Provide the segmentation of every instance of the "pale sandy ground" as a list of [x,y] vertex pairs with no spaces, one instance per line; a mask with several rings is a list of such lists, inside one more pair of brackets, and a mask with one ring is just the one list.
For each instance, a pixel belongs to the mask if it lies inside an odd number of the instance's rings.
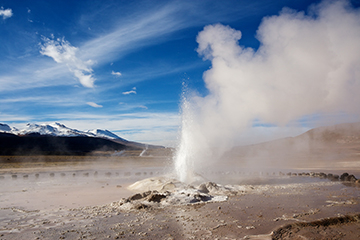
[[[261,174],[233,169],[229,172],[216,172],[208,173],[207,178],[226,183],[232,182],[245,187],[236,194],[230,194],[228,200],[223,202],[201,203],[172,206],[164,206],[157,204],[134,205],[134,209],[127,209],[120,206],[119,199],[136,194],[126,189],[128,185],[145,178],[160,176],[170,170],[169,161],[142,158],[132,165],[128,161],[113,163],[70,165],[59,164],[57,168],[52,165],[21,168],[3,168],[0,172],[0,239],[164,239],[271,239],[277,236],[281,239],[360,239],[360,226],[358,214],[360,213],[360,185],[313,177],[287,176],[279,176],[278,171],[265,172]],[[337,218],[338,222],[334,221],[311,223],[313,221],[326,218]],[[348,172],[360,178],[357,169],[349,167]],[[348,221],[338,218],[347,215],[356,217]],[[339,173],[347,169],[329,170],[325,173]],[[300,169],[293,172],[309,172],[313,169]],[[270,234],[277,230],[281,235]],[[296,224],[280,229],[289,224]]]

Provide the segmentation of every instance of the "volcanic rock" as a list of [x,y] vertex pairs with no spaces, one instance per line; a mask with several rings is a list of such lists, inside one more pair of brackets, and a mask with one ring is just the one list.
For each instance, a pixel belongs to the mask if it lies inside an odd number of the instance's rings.
[[341,182],[342,181],[346,181],[346,178],[350,175],[347,173],[343,173],[340,177]]

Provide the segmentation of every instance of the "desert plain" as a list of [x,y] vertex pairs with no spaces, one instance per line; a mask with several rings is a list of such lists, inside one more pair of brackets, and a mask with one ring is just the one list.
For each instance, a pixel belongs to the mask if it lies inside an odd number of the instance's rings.
[[[172,178],[172,161],[171,154],[150,154],[141,157],[136,153],[125,156],[1,156],[0,183],[0,239],[168,239],[358,239],[360,235],[360,184],[353,179],[339,180],[344,171],[360,179],[360,171],[357,158],[352,157],[336,164],[307,163],[307,168],[301,165],[282,169],[269,167],[260,171],[235,161],[216,167],[198,173],[201,180],[191,185],[185,185]],[[155,186],[151,189],[151,182]]]

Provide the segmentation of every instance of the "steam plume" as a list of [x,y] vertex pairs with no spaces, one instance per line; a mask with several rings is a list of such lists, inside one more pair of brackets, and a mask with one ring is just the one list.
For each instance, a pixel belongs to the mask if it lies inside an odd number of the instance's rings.
[[360,90],[360,13],[358,9],[353,9],[347,1],[326,1],[311,7],[308,14],[285,8],[277,16],[265,17],[259,27],[256,35],[261,45],[257,50],[240,46],[238,42],[241,38],[241,32],[230,27],[219,24],[206,26],[197,36],[198,52],[206,60],[210,60],[213,66],[202,75],[210,93],[205,97],[191,96],[186,98],[183,105],[183,118],[181,142],[175,158],[175,166],[181,181],[188,181],[191,173],[210,160],[219,158],[223,152],[234,145],[236,137],[250,127],[255,120],[283,126],[291,121],[295,121],[306,115],[326,113],[336,113],[342,111],[352,114],[359,114]]

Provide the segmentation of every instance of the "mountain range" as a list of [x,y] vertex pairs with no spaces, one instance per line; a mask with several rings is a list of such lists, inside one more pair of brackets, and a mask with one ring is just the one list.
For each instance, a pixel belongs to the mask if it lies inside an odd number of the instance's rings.
[[126,142],[128,141],[107,130],[97,129],[90,130],[86,131],[81,131],[74,129],[68,127],[63,124],[56,122],[49,124],[38,124],[30,123],[26,124],[25,128],[21,129],[18,129],[14,127],[8,126],[10,125],[0,123],[0,132],[4,132],[9,133],[20,136],[23,135],[35,134],[52,136],[71,137],[79,136],[86,137],[97,137],[111,139],[116,139],[121,140]]
[[49,124],[37,124],[29,123],[22,129],[17,129],[6,124],[0,123],[0,155],[78,155],[92,154],[96,151],[109,152],[114,152],[126,150],[139,150],[151,148],[163,148],[160,146],[150,145],[126,140],[107,130],[97,129],[85,131],[81,131],[70,128],[60,123],[57,122]]

